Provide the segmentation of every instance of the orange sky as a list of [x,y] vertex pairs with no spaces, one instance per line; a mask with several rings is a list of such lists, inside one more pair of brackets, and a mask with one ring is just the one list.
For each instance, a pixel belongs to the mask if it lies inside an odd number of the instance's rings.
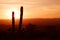
[[24,16],[22,17],[27,18],[60,18],[60,0],[12,0],[14,1],[10,0],[9,1],[7,0],[0,0],[0,19],[10,19],[11,17],[11,12],[14,11],[15,11],[15,14],[16,18],[19,18],[19,12],[20,14],[19,10],[21,6],[21,4],[24,8]]

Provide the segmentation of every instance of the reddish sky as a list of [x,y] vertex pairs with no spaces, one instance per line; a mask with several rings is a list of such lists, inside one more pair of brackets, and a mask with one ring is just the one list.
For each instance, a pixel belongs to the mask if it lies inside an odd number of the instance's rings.
[[15,11],[15,18],[19,18],[19,10],[21,6],[21,4],[24,8],[24,16],[22,17],[27,18],[60,18],[60,0],[12,0],[14,1],[10,0],[9,1],[7,0],[0,0],[0,19],[11,19],[11,12],[14,11]]

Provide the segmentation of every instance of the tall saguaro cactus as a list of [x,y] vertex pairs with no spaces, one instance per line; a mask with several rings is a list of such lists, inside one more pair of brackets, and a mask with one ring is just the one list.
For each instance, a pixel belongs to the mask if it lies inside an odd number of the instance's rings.
[[15,23],[14,12],[13,10],[12,15],[12,32],[14,32]]
[[23,6],[21,6],[20,11],[20,18],[19,27],[19,31],[21,31],[22,25],[23,13]]

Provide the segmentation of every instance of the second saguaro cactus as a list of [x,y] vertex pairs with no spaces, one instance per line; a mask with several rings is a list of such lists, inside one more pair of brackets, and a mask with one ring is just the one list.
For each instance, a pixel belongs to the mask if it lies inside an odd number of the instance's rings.
[[23,13],[23,6],[21,6],[20,11],[20,18],[19,27],[19,31],[21,31],[22,25]]

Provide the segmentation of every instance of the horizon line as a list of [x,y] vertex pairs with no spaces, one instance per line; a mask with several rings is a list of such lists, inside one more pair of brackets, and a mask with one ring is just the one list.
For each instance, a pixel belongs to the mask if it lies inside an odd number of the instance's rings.
[[[25,19],[60,19],[60,18],[22,18]],[[1,20],[13,20],[11,19],[0,19]],[[19,19],[14,19],[16,20],[20,19],[18,18]]]

